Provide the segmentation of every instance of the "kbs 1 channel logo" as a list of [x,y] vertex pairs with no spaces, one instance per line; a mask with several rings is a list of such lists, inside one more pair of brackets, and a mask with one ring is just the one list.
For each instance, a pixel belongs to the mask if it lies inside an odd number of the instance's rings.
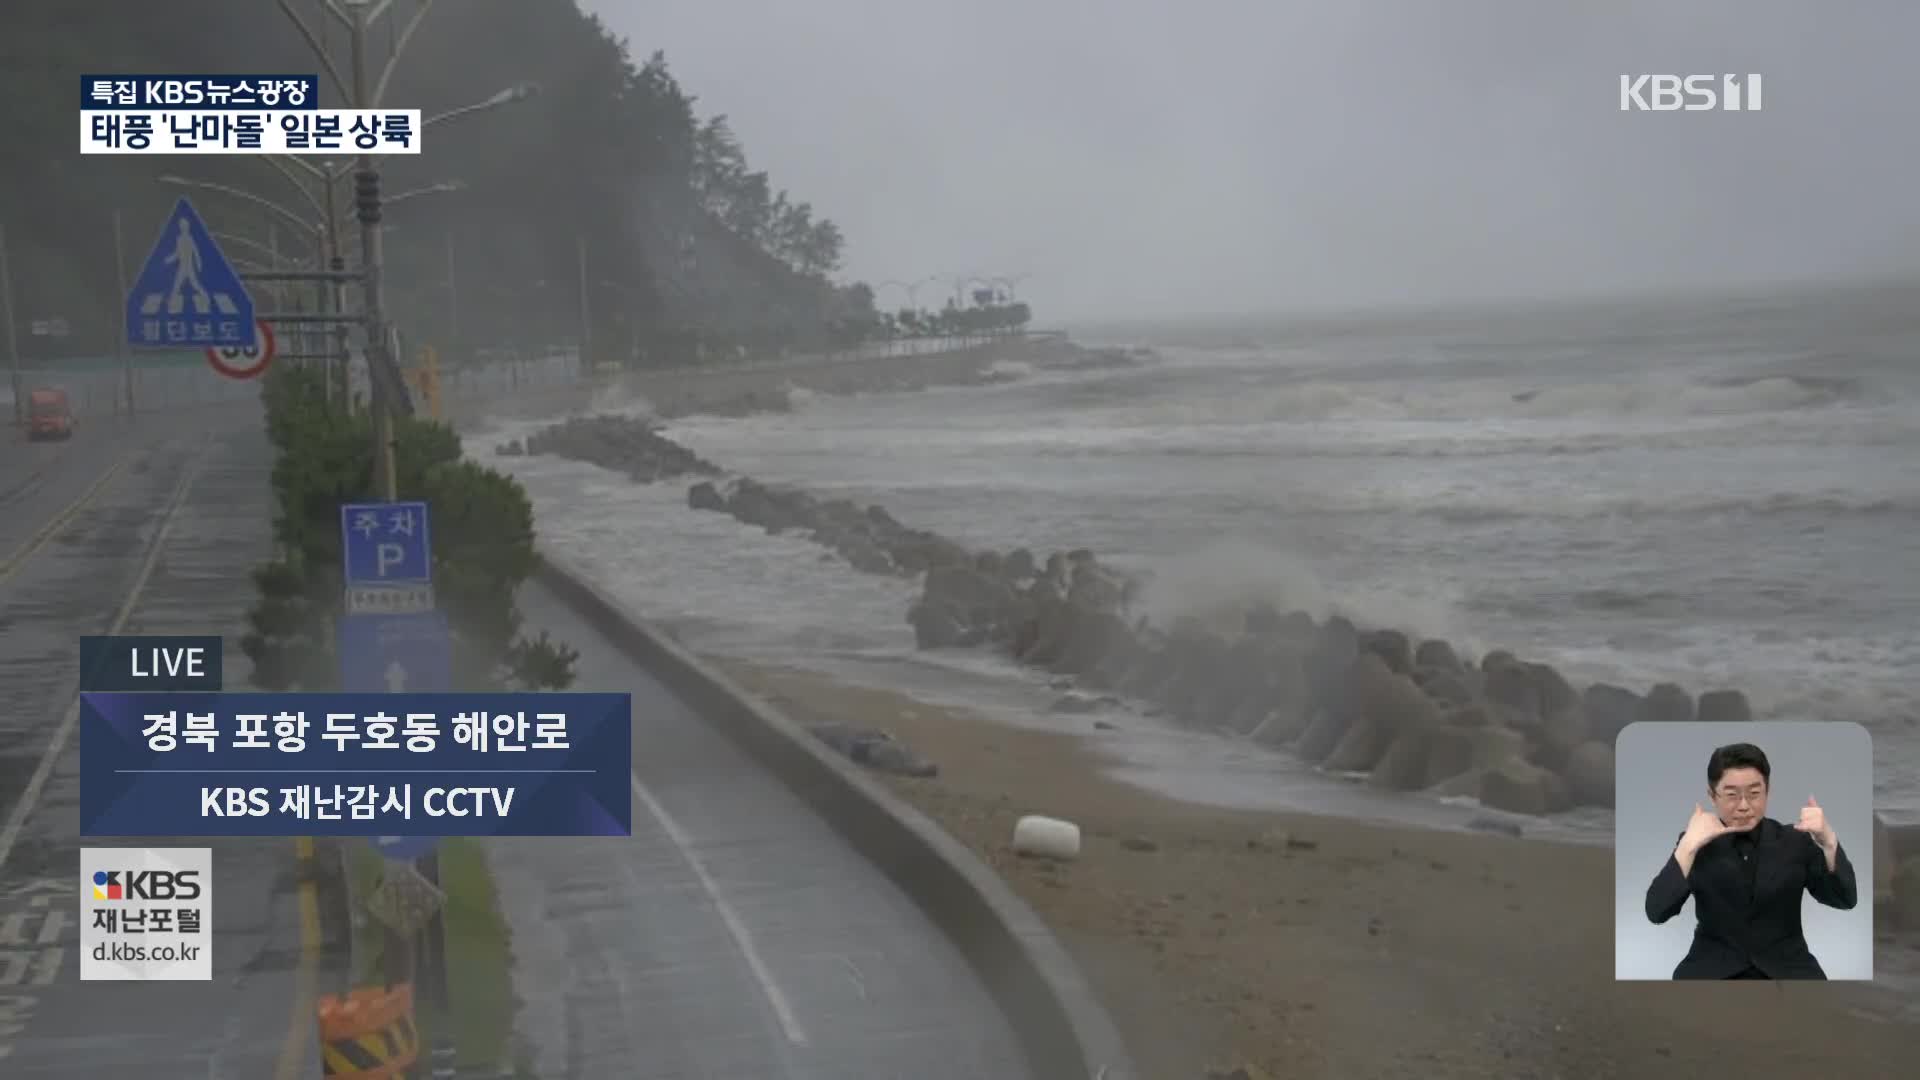
[[1757,112],[1762,110],[1763,80],[1760,74],[1689,75],[1665,74],[1621,74],[1619,78],[1619,111],[1712,111]]
[[210,848],[86,848],[81,851],[81,980],[88,981],[211,981],[212,858]]

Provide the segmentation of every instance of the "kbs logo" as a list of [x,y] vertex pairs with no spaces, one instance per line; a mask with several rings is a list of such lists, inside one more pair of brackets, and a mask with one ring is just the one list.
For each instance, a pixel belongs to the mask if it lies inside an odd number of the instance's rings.
[[92,875],[93,897],[96,901],[129,900],[194,900],[201,896],[197,870],[173,871],[97,871]]
[[1619,78],[1619,111],[1762,111],[1762,76],[1758,74],[1709,76],[1652,75],[1648,74],[1635,75],[1621,74]]

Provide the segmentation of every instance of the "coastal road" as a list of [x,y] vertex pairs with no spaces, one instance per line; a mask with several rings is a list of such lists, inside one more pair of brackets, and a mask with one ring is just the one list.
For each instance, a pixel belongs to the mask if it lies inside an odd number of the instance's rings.
[[545,591],[531,586],[521,593],[527,621],[580,651],[576,691],[625,691],[633,694],[632,838],[499,840],[488,848],[515,941],[518,995],[528,1003],[522,1021],[544,1078],[792,1078],[796,1080],[1016,1080],[1030,1075],[1008,1023],[960,952],[895,885],[849,846],[809,807]]
[[[728,1076],[872,1080],[1027,1077],[1010,1027],[965,960],[905,896],[807,807],[542,590],[528,590],[527,620],[581,650],[579,689],[621,689],[635,694],[634,837],[497,841],[487,849],[514,936],[517,994],[527,1004],[516,1025],[548,1078]],[[77,954],[78,760],[73,730],[78,636],[100,633],[225,633],[229,683],[246,675],[237,643],[251,591],[244,574],[270,551],[269,454],[251,409],[222,425],[186,419],[31,449],[0,464],[0,765],[0,1075],[68,1080],[176,1076],[290,1079],[319,1073],[312,1049],[312,994],[338,988],[320,956],[313,890],[298,883],[292,840],[153,840],[215,849],[214,979],[207,983],[79,983]],[[95,841],[96,846],[140,846],[144,841]]]
[[274,1078],[316,1075],[310,983],[319,973],[319,957],[304,950],[313,894],[295,882],[293,840],[98,840],[84,846],[211,846],[215,861],[210,929],[215,979],[204,983],[79,982],[78,946],[78,750],[75,735],[78,637],[88,633],[227,634],[229,671],[246,667],[234,646],[249,598],[245,572],[271,549],[266,457],[256,407],[148,420],[134,427],[93,426],[69,443],[37,446],[0,467],[0,1075],[67,1080],[172,1076]]

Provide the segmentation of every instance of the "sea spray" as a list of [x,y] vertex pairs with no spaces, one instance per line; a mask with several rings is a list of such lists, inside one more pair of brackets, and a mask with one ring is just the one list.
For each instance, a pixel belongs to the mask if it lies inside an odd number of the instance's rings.
[[1239,632],[1249,608],[1263,605],[1279,611],[1303,611],[1321,620],[1338,614],[1362,625],[1396,626],[1419,636],[1451,640],[1477,653],[1486,646],[1466,629],[1460,593],[1436,582],[1427,590],[1413,591],[1403,583],[1375,586],[1357,582],[1331,587],[1308,561],[1292,553],[1251,540],[1229,538],[1180,555],[1148,562],[1140,573],[1143,581],[1132,606],[1133,612],[1160,626],[1171,626],[1185,616],[1229,632]]

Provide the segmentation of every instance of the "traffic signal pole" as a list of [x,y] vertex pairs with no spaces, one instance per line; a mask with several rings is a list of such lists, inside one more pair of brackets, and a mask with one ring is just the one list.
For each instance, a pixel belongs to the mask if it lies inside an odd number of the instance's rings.
[[399,400],[404,400],[404,386],[396,386],[395,366],[383,305],[379,174],[369,166],[355,172],[356,207],[362,231],[364,300],[363,311],[373,416],[375,475],[381,500],[392,502],[398,499],[394,440],[395,434],[394,417]]
[[[391,358],[384,312],[380,177],[369,154],[358,155],[354,176],[356,209],[361,229],[366,349],[373,413],[375,475],[382,500],[397,500],[397,472],[394,460],[394,412],[405,388],[393,385],[394,364]],[[352,6],[351,63],[356,108],[371,107],[366,59],[367,9],[362,3]]]

